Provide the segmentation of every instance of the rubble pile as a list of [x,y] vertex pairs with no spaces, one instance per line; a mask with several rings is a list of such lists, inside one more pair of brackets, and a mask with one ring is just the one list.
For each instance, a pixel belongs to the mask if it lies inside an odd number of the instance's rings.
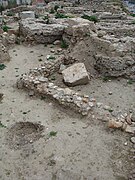
[[122,130],[128,133],[134,134],[135,132],[135,123],[133,118],[133,114],[131,112],[130,114],[124,113],[126,114],[122,115],[116,119],[113,119],[109,120],[108,125],[109,128],[113,128]]

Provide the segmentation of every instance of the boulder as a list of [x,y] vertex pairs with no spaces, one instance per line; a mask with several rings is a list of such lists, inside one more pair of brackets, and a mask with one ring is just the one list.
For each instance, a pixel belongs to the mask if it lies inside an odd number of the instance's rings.
[[88,83],[89,81],[89,76],[86,69],[84,64],[82,63],[77,63],[73,65],[62,71],[63,78],[66,85],[67,84],[69,86],[83,85]]

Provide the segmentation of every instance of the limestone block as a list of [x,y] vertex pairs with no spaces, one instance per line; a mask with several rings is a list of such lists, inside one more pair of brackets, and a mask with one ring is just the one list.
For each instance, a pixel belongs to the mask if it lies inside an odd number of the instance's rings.
[[89,81],[89,76],[86,69],[84,64],[82,63],[77,63],[73,65],[62,71],[63,78],[66,85],[67,84],[69,86],[83,85],[88,83]]

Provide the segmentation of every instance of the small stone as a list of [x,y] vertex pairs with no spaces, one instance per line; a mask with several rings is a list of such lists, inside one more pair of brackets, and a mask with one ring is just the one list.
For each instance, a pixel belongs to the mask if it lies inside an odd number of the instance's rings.
[[67,69],[65,68],[67,67],[63,64],[61,64],[59,70],[60,75],[61,74],[63,70]]
[[133,112],[131,117],[131,121],[134,122],[135,122],[135,113]]
[[109,106],[105,105],[104,108],[106,110],[110,110],[112,108]]
[[60,45],[62,43],[58,40],[57,40],[52,44],[56,45]]
[[108,125],[109,128],[122,128],[123,123],[118,121],[118,122],[115,120],[109,120]]
[[112,92],[109,92],[109,95],[112,95]]
[[135,127],[134,127],[127,125],[126,130],[125,128],[125,132],[131,133],[134,134],[135,132]]
[[131,137],[131,141],[134,145],[135,143],[135,137]]
[[77,101],[82,101],[82,98],[78,96],[76,98]]
[[41,82],[48,82],[48,78],[42,77],[40,77],[39,80]]
[[34,84],[40,84],[40,82],[38,81],[34,81]]
[[94,107],[94,104],[91,102],[89,102],[89,106],[92,107]]
[[82,101],[86,103],[88,103],[88,98],[83,98]]
[[127,127],[127,123],[125,121],[122,126],[122,130],[125,130]]
[[52,53],[55,53],[55,50],[53,49],[52,48],[50,52]]
[[105,34],[106,36],[106,32],[101,30],[101,31],[98,32],[98,37],[100,38],[104,36]]
[[31,143],[33,143],[33,140],[28,141]]
[[98,102],[97,101],[97,106],[99,109],[102,105],[102,103]]
[[34,91],[30,91],[28,94],[29,96],[33,96],[34,95]]
[[68,88],[66,88],[65,87],[64,92],[66,95],[71,95],[72,93],[74,91]]
[[60,47],[57,51],[58,53],[62,52],[62,49]]
[[51,55],[47,55],[46,58],[48,61],[50,59]]
[[130,114],[128,115],[127,115],[125,119],[126,119],[126,121],[130,126],[132,124],[131,117],[133,115]]
[[129,144],[126,142],[123,144],[126,146]]
[[54,84],[53,83],[49,83],[48,86],[50,88],[54,86]]

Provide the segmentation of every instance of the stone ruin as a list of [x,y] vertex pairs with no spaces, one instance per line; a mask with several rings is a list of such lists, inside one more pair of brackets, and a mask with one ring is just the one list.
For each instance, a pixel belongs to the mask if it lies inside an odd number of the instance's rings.
[[[107,28],[103,28],[103,24],[108,26],[108,23],[113,24],[114,20],[117,22],[116,29],[117,29],[117,34],[119,31],[117,26],[125,21],[129,23],[129,21],[131,22],[124,13],[118,14],[117,13],[113,14],[111,12],[105,13],[100,12],[95,14],[100,20],[100,22],[96,24],[80,17],[72,18],[55,19],[54,17],[50,18],[48,23],[46,23],[46,20],[40,19],[31,19],[33,18],[22,19],[20,22],[20,34],[26,37],[26,41],[46,44],[55,42],[56,40],[60,40],[64,39],[68,43],[69,47],[69,55],[75,45],[81,41],[82,41],[87,37],[89,42],[91,40],[91,47],[93,47],[93,62],[94,60],[93,69],[97,70],[101,74],[105,76],[121,77],[135,78],[135,59],[134,61],[135,54],[134,50],[135,42],[135,38],[131,37],[122,37],[118,38],[118,34],[112,35],[109,33]],[[52,83],[48,81],[48,77],[55,72],[59,71],[60,65],[65,63],[69,59],[64,57],[53,62],[44,64],[40,67],[30,71],[27,75],[25,74],[21,77],[17,84],[18,88],[25,88],[33,91],[37,94],[50,96],[61,104],[63,104],[69,107],[73,107],[79,112],[84,115],[87,115],[89,111],[92,107],[96,105],[92,98],[86,95],[82,95],[68,89],[60,88]],[[85,77],[88,84],[89,78],[86,71]],[[84,12],[84,14],[89,15],[93,15],[93,12]],[[67,78],[63,79],[69,84]],[[50,7],[54,6],[53,1]],[[63,70],[63,75],[67,71]],[[71,65],[73,62],[68,61]],[[125,32],[125,28],[121,32]],[[81,78],[80,76],[79,82],[81,82]],[[74,8],[73,6],[68,8]],[[128,30],[131,25],[128,26]]]
[[75,38],[81,37],[86,34],[89,33],[90,33],[91,29],[93,31],[95,31],[94,23],[87,20],[81,18],[57,19],[51,18],[53,19],[49,19],[49,23],[47,24],[46,25],[46,21],[27,18],[27,19],[22,20],[20,23],[20,34],[24,36],[27,39],[31,41],[34,41],[38,43],[44,43],[42,44],[52,43],[57,40],[61,40],[63,36],[64,37],[68,39],[70,38],[74,39]]
[[[84,41],[89,42],[91,50],[88,54],[91,58],[89,59],[91,68],[95,70],[99,73],[104,76],[118,77],[120,76],[134,80],[135,80],[135,40],[134,36],[135,31],[134,18],[129,16],[125,13],[123,13],[122,8],[113,3],[100,6],[98,11],[93,12],[93,3],[90,9],[86,7],[74,7],[72,2],[55,1],[48,3],[48,5],[44,7],[19,7],[12,9],[15,14],[24,11],[26,15],[28,10],[43,17],[35,19],[33,14],[30,18],[23,16],[19,22],[19,36],[25,38],[25,42],[31,43],[51,44],[59,40],[59,41],[63,40],[67,43],[69,48],[65,50],[66,54],[53,61],[45,61],[43,65],[30,71],[28,74],[23,74],[17,82],[17,87],[26,89],[33,95],[48,96],[60,104],[75,110],[83,115],[87,115],[92,110],[96,109],[97,104],[91,96],[81,94],[68,88],[62,88],[49,81],[49,76],[60,70],[61,65],[69,65],[71,66],[62,71],[64,82],[69,86],[88,83],[91,77],[89,67],[85,64],[84,59],[74,58],[74,48]],[[50,10],[57,5],[58,7],[57,12],[66,14],[70,13],[72,17],[55,19],[55,14],[50,14]],[[7,32],[2,36],[2,42],[6,47],[16,41],[13,35],[11,39]],[[74,66],[77,66],[78,73],[80,70],[78,64],[83,63],[82,66],[87,67],[87,71],[85,68],[85,74],[84,78],[80,72],[77,77],[75,75],[75,82],[72,81],[74,76]],[[89,16],[94,16],[98,19],[98,23],[95,23],[86,19],[81,18],[83,15]],[[2,53],[5,53],[1,58],[2,59],[6,53],[5,61],[10,58],[1,45]],[[116,122],[116,126],[123,128],[123,125],[120,118],[119,126]],[[71,73],[68,78],[66,72],[68,72],[71,68]],[[97,7],[102,2],[97,2]],[[113,125],[110,122],[109,126]],[[126,122],[126,117],[124,117],[124,118]],[[69,80],[65,78],[66,76]],[[83,51],[82,47],[81,51]]]
[[[60,69],[60,65],[65,63],[67,64],[66,60],[64,56],[62,56],[56,60],[52,62],[47,62],[40,67],[32,70],[27,74],[22,75],[22,77],[18,80],[17,85],[18,88],[24,88],[30,91],[33,91],[32,95],[33,94],[34,94],[42,96],[49,96],[50,98],[55,100],[60,104],[64,106],[68,107],[73,110],[73,109],[83,115],[87,115],[89,111],[93,108],[95,104],[95,100],[89,96],[80,94],[68,88],[61,88],[56,85],[48,80],[48,77],[55,72],[56,72]],[[71,60],[72,61],[68,60],[68,63],[73,63],[74,60],[71,59]]]

